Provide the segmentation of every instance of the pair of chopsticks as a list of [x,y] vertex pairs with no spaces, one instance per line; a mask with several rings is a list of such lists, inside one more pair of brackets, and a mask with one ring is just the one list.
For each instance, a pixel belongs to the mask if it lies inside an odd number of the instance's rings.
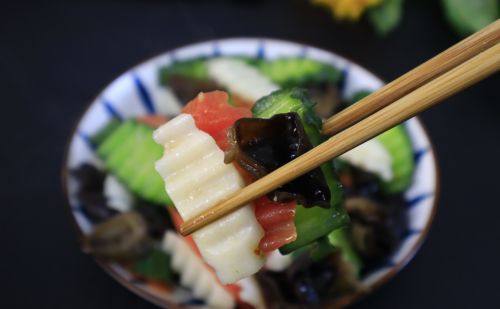
[[357,146],[404,121],[440,102],[446,98],[470,86],[500,70],[500,19],[434,57],[348,108],[325,121],[323,125],[323,133],[327,135],[335,134],[326,141],[311,150],[260,179],[252,183],[222,202],[199,215],[183,223],[180,228],[181,235],[186,236],[224,216],[238,209],[244,205]]

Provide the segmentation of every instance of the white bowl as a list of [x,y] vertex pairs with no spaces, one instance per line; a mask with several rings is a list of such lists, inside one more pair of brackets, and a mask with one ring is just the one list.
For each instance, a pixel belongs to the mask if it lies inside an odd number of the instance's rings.
[[[301,44],[271,39],[249,38],[237,38],[210,41],[194,44],[167,52],[144,62],[122,74],[107,86],[90,105],[81,118],[69,143],[63,168],[63,184],[73,219],[79,233],[87,234],[92,228],[91,221],[82,213],[76,194],[77,182],[68,172],[85,162],[98,166],[102,166],[88,137],[92,135],[113,117],[127,118],[159,112],[168,115],[174,115],[180,113],[181,105],[169,90],[158,83],[158,68],[175,61],[203,56],[219,56],[242,55],[252,57],[262,57],[270,59],[278,57],[301,56],[332,64],[341,69],[345,78],[341,90],[342,97],[349,97],[358,90],[377,90],[384,82],[365,69],[343,57],[327,51]],[[419,120],[415,118],[405,123],[413,145],[415,161],[415,171],[412,185],[405,192],[407,207],[406,213],[409,226],[404,239],[392,256],[383,264],[361,280],[369,292],[383,284],[400,270],[416,253],[428,232],[435,213],[438,189],[438,173],[434,151],[428,136]],[[170,292],[153,289],[139,282],[135,282],[132,274],[117,264],[108,264],[100,263],[114,278],[131,290],[161,307],[170,308],[188,307],[201,308],[201,304],[194,302],[190,295],[182,289],[174,289]],[[355,294],[343,300],[341,304],[348,304],[362,296],[365,292]]]

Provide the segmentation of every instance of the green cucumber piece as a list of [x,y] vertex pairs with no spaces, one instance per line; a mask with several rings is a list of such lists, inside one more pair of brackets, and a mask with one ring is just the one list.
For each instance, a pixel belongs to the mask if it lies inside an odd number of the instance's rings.
[[[145,157],[149,155],[149,151],[155,148],[148,144],[148,140],[152,140],[152,129],[143,125],[137,125],[136,129],[125,143],[130,147],[118,149],[120,157],[124,160],[117,165],[113,165],[114,161],[111,161],[112,157],[110,157],[109,164],[110,167],[118,171],[117,175],[120,177],[129,177],[132,182],[142,170],[144,168],[151,164],[152,160],[144,161]],[[130,177],[132,174],[134,177]],[[149,149],[147,149],[149,145]]]
[[356,276],[359,276],[361,270],[363,265],[361,258],[352,246],[350,242],[347,233],[347,229],[343,228],[332,231],[328,236],[329,241],[334,247],[341,248],[342,252],[341,253],[343,259],[353,265],[353,271]]
[[283,87],[300,86],[305,86],[323,83],[337,83],[341,77],[341,72],[336,67],[312,59],[297,57],[290,58],[281,58],[273,60],[258,61],[257,66],[262,73],[270,78],[274,82]]
[[98,155],[102,158],[106,158],[116,150],[127,138],[133,131],[135,126],[135,123],[131,121],[126,121],[119,126],[115,131],[98,145],[97,151]]
[[340,212],[332,207],[328,209],[317,207],[307,208],[297,205],[295,217],[294,221],[297,233],[297,239],[294,241],[279,248],[281,254],[288,254],[313,242],[320,238],[330,234],[334,230],[345,226],[349,221],[348,215],[344,212]]
[[[330,208],[326,209],[318,207],[306,208],[299,206],[296,211],[296,215],[294,220],[297,231],[297,239],[293,242],[281,247],[279,251],[283,254],[287,254],[311,243],[321,237],[327,235],[332,231],[345,225],[350,221],[345,211],[341,206],[343,198],[343,192],[340,182],[333,171],[333,165],[331,161],[322,165],[321,168],[331,193]],[[314,103],[309,98],[305,90],[297,88],[276,91],[265,97],[257,101],[252,110],[254,118],[269,118],[276,114],[282,113],[295,112],[300,116],[305,131],[312,145],[316,146],[322,142],[325,138],[320,134],[321,120],[312,110]]]
[[164,85],[168,85],[168,81],[171,75],[178,75],[192,78],[197,79],[208,79],[208,70],[205,58],[197,58],[189,60],[176,62],[170,65],[160,68],[159,73],[159,77],[160,83]]
[[153,279],[167,284],[171,284],[175,283],[175,278],[174,273],[170,266],[171,264],[171,256],[159,249],[153,249],[147,256],[140,260],[135,263],[132,268],[135,273],[143,276],[149,279]]
[[95,145],[99,145],[113,132],[119,127],[121,122],[117,119],[113,119],[108,123],[100,130],[90,138],[91,142]]
[[[109,168],[117,171],[117,176],[122,177],[126,177],[130,174],[128,171],[130,166],[133,162],[135,158],[131,158],[136,154],[139,147],[142,147],[141,142],[144,136],[144,132],[140,126],[136,125],[135,126],[134,130],[130,132],[130,133],[122,143],[117,145],[115,151],[108,156],[106,160],[106,166]],[[134,162],[142,162],[136,160]]]
[[162,178],[155,170],[154,166],[156,161],[161,158],[163,151],[163,147],[155,143],[152,137],[154,129],[146,125],[137,123],[131,119],[120,124],[98,147],[97,152],[103,160],[107,169],[114,175],[131,191],[142,198],[153,203],[163,205],[172,205],[172,201],[165,192]]
[[[384,146],[389,153],[392,159],[392,164],[391,168],[393,175],[392,181],[384,181],[380,179],[382,189],[387,193],[396,193],[404,191],[411,183],[415,167],[412,143],[404,125],[401,124],[390,129],[374,138]],[[364,90],[355,93],[352,97],[351,102],[354,103],[368,95],[371,92]]]
[[382,189],[388,193],[395,193],[403,191],[411,184],[413,176],[415,165],[411,142],[405,128],[403,125],[399,125],[376,137],[377,140],[382,143],[392,157],[392,166],[393,178],[389,181],[382,181]]
[[321,260],[327,256],[338,250],[338,248],[332,245],[328,237],[324,236],[315,241],[314,243],[310,245],[309,252],[311,259],[316,262]]

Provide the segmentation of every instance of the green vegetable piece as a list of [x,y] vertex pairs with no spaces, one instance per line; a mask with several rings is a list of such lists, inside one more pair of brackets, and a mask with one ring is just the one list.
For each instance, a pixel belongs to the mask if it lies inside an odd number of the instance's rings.
[[332,245],[329,241],[328,237],[325,236],[320,238],[312,244],[310,251],[310,255],[312,260],[315,261],[319,261],[329,255],[338,250],[337,248]]
[[147,278],[156,280],[167,284],[171,284],[175,283],[173,270],[170,268],[171,262],[171,257],[167,254],[161,250],[155,248],[144,258],[140,260],[133,265],[133,270],[134,272]]
[[[297,229],[297,239],[293,242],[286,245],[280,248],[280,253],[287,254],[314,241],[323,236],[327,235],[332,231],[345,225],[350,221],[345,211],[341,206],[343,195],[342,189],[339,181],[333,171],[333,164],[330,162],[322,165],[321,169],[324,175],[331,193],[330,208],[326,209],[318,207],[306,208],[300,206],[296,208],[295,225]],[[252,110],[255,118],[269,118],[276,114],[282,113],[295,112],[300,116],[306,133],[313,146],[317,146],[325,139],[320,133],[321,121],[312,110],[314,104],[308,97],[305,90],[296,88],[276,91],[265,97],[257,101]]]
[[457,33],[462,36],[465,36],[477,31],[499,18],[499,0],[442,0],[443,5],[446,17]]
[[400,192],[406,189],[411,183],[415,165],[413,154],[412,145],[405,128],[403,125],[399,125],[376,137],[377,140],[381,142],[388,151],[392,158],[392,165],[393,179],[388,182],[382,182],[382,186],[383,190],[389,193],[393,193]]
[[[392,164],[391,168],[393,175],[393,179],[389,182],[381,180],[382,189],[388,193],[396,193],[405,190],[411,183],[415,165],[411,141],[403,125],[398,125],[374,138],[382,144],[389,153],[392,159]],[[363,90],[354,94],[350,101],[350,102],[354,103],[370,93],[369,91]]]
[[337,229],[332,232],[328,236],[329,241],[333,246],[341,249],[342,258],[353,266],[353,271],[355,276],[359,276],[361,270],[363,265],[361,258],[352,246],[348,238],[346,228],[340,228],[342,229]]
[[381,35],[385,35],[395,29],[399,24],[402,18],[403,8],[403,0],[384,0],[381,4],[372,8],[368,10],[368,17],[370,21],[375,28],[376,32]]
[[307,245],[324,236],[327,235],[334,230],[345,226],[349,221],[348,215],[344,212],[334,208],[326,209],[318,207],[306,208],[298,205],[296,212],[294,221],[297,233],[297,239],[293,242],[285,245],[280,248],[279,249],[282,254],[288,254],[302,247]]
[[135,126],[135,123],[131,121],[128,121],[121,124],[117,129],[113,131],[111,135],[106,138],[101,144],[97,144],[97,152],[102,159],[106,158],[114,152],[116,148],[122,144],[132,132]]
[[165,192],[162,178],[156,171],[154,167],[157,160],[160,159],[163,153],[163,148],[159,145],[155,143],[152,137],[154,130],[149,126],[129,120],[122,123],[98,145],[97,152],[104,162],[106,168],[134,193],[144,199],[156,204],[169,206],[173,204],[171,200]]
[[302,86],[307,86],[326,82],[329,83],[337,83],[341,77],[341,71],[329,64],[322,63],[311,59],[303,58],[279,58],[281,59],[261,61],[257,62],[257,66],[263,74],[269,77],[274,82],[283,87]]
[[159,73],[159,79],[161,84],[166,85],[168,84],[169,77],[172,75],[178,75],[198,79],[208,79],[208,71],[205,58],[199,58],[195,59],[176,62],[170,65],[160,68]]
[[113,119],[94,135],[90,138],[91,142],[96,145],[100,144],[113,132],[119,127],[121,122],[117,119]]

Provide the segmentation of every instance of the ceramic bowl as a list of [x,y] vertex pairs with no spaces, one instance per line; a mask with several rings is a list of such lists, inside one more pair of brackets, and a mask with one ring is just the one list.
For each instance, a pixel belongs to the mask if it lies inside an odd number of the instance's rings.
[[[82,211],[76,193],[77,183],[68,171],[86,162],[98,166],[102,165],[89,138],[94,133],[113,117],[123,119],[141,115],[160,113],[174,116],[180,112],[181,105],[169,90],[158,83],[158,68],[176,61],[203,56],[233,56],[262,57],[270,59],[278,57],[301,56],[332,64],[341,69],[345,79],[340,88],[342,97],[347,98],[358,90],[375,90],[383,85],[383,81],[362,67],[335,53],[306,45],[273,39],[249,38],[236,38],[210,41],[194,44],[163,53],[132,68],[111,82],[95,99],[81,117],[69,142],[63,168],[63,185],[69,205],[71,217],[80,235],[89,233],[93,225]],[[428,232],[435,213],[438,189],[438,172],[433,147],[421,123],[416,117],[404,123],[411,138],[414,154],[415,168],[413,183],[404,194],[407,206],[406,213],[409,224],[404,240],[386,262],[362,278],[363,285],[367,288],[365,292],[355,294],[343,299],[341,304],[348,304],[359,298],[385,283],[407,264],[418,250]],[[155,289],[136,280],[132,274],[118,264],[98,262],[107,272],[123,285],[144,298],[164,308],[201,308],[205,305],[194,299],[188,291],[180,287],[174,287],[169,291]]]

